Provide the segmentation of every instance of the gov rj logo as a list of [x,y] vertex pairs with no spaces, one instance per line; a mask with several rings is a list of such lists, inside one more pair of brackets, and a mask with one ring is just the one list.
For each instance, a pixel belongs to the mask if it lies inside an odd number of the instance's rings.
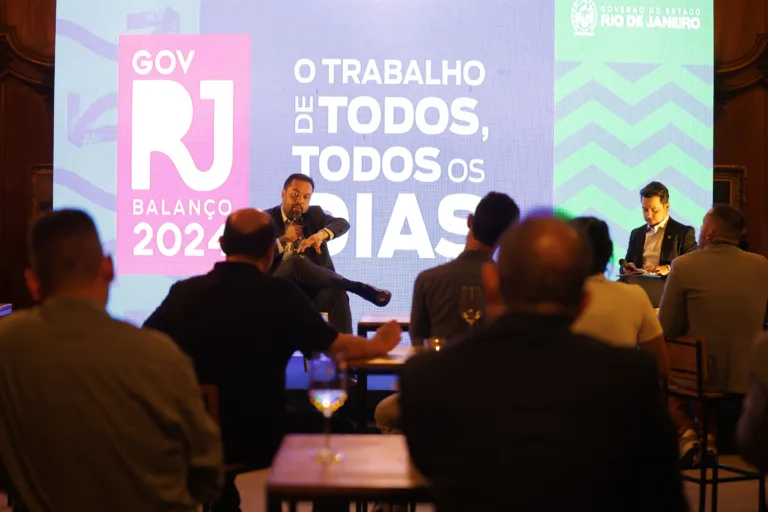
[[120,37],[118,64],[118,131],[117,264],[119,273],[189,275],[203,271],[221,257],[218,239],[226,216],[235,209],[247,206],[249,201],[249,117],[235,112],[250,112],[250,37],[246,35],[132,35]]

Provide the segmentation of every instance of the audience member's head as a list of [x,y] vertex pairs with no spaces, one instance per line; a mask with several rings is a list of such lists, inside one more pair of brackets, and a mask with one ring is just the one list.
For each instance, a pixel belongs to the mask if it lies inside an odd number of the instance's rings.
[[594,217],[579,217],[571,220],[571,225],[583,236],[586,243],[590,246],[592,257],[592,261],[589,271],[589,275],[603,274],[606,270],[609,262],[613,254],[613,243],[610,237],[608,225],[603,221]]
[[506,194],[498,192],[490,192],[483,197],[477,206],[474,215],[470,214],[468,218],[468,226],[470,230],[470,235],[479,243],[492,249],[496,247],[502,234],[512,225],[519,221],[520,209],[513,199]]
[[647,184],[640,192],[641,201],[644,218],[646,222],[649,226],[655,226],[665,220],[668,216],[670,207],[669,200],[669,191],[666,186],[659,182],[654,181]]
[[256,264],[263,272],[270,268],[274,255],[277,231],[271,218],[264,212],[257,209],[249,208],[236,211],[227,218],[223,234],[220,240],[220,245],[228,261],[241,261]]
[[502,300],[507,311],[564,316],[571,321],[575,320],[585,304],[584,283],[589,274],[591,259],[589,247],[575,229],[563,221],[550,217],[535,217],[526,220],[508,231],[501,239],[498,264],[484,266],[484,281],[487,301]]
[[727,243],[735,245],[740,245],[746,232],[746,223],[744,215],[735,207],[725,204],[715,204],[705,215],[699,235],[699,247],[703,248],[713,243]]
[[296,173],[289,176],[285,181],[281,195],[282,207],[287,216],[295,213],[302,214],[307,211],[315,186],[314,180],[308,176],[300,173]]
[[31,266],[25,273],[26,282],[31,294],[36,301],[43,301],[54,296],[63,296],[87,298],[107,305],[109,291],[109,286],[114,277],[112,258],[104,255],[96,226],[89,215],[79,210],[64,209],[42,213],[34,222],[30,229],[28,237],[28,252]]

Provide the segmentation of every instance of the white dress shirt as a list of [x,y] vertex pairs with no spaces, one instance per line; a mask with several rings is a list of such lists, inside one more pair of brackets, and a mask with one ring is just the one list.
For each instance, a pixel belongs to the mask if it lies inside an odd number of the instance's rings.
[[669,215],[663,221],[654,226],[647,226],[643,256],[643,268],[648,269],[654,266],[658,266],[660,262],[660,254],[667,224],[669,220]]

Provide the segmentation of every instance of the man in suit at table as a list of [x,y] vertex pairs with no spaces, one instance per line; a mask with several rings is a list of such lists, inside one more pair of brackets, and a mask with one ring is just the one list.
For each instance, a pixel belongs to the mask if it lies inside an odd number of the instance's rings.
[[657,381],[656,365],[651,355],[632,349],[615,347],[569,330],[589,299],[583,290],[590,264],[589,250],[573,228],[553,218],[532,218],[515,227],[502,240],[497,264],[483,266],[487,302],[502,302],[506,311],[484,330],[474,333],[466,342],[412,357],[401,370],[402,427],[414,465],[429,479],[438,509],[444,512],[484,510],[632,512],[688,510],[678,466],[674,430]]
[[648,272],[664,276],[669,273],[671,262],[677,257],[695,251],[698,247],[696,241],[694,228],[675,221],[669,215],[670,206],[668,188],[661,183],[654,181],[645,186],[640,192],[642,208],[645,221],[644,225],[631,231],[626,258],[629,267],[636,270],[642,269]]
[[318,310],[329,312],[329,322],[341,332],[349,334],[353,331],[347,290],[380,307],[386,306],[391,298],[391,292],[364,283],[349,280],[336,273],[326,242],[344,234],[349,230],[349,222],[344,219],[332,217],[319,206],[309,206],[315,185],[311,177],[298,173],[290,175],[286,180],[281,195],[281,204],[266,211],[277,227],[277,249],[271,271],[277,277],[282,277],[293,282],[309,296]]

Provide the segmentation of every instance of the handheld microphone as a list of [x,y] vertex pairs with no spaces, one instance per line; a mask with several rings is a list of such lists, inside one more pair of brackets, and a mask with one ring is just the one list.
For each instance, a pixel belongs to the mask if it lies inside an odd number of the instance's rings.
[[292,209],[289,216],[292,225],[296,225],[301,226],[302,224],[302,213],[301,211],[296,209]]

